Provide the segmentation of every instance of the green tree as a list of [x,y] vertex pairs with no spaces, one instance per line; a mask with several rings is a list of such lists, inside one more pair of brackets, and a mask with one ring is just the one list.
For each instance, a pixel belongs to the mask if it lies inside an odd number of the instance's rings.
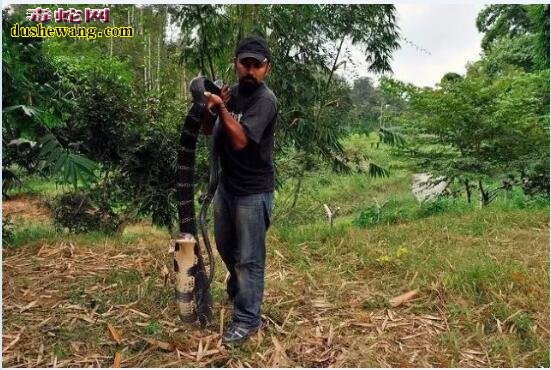
[[481,46],[483,50],[487,51],[491,46],[492,42],[502,37],[515,37],[526,33],[531,30],[531,22],[528,13],[528,7],[520,4],[496,4],[487,6],[477,15],[476,24],[479,32],[484,33]]
[[363,77],[358,79],[354,80],[353,86],[350,92],[350,97],[354,107],[354,114],[357,118],[355,121],[360,130],[364,129],[365,130],[377,126],[381,115],[383,100],[379,91],[373,84],[371,78],[367,77]]
[[[514,183],[532,183],[531,189],[548,195],[549,173],[549,68],[548,49],[543,53],[543,46],[548,45],[549,5],[491,5],[483,9],[477,17],[477,26],[484,35],[482,46],[484,51],[480,60],[469,65],[465,76],[449,73],[443,76],[438,88],[409,89],[409,108],[402,118],[411,139],[410,147],[403,149],[420,170],[446,176],[450,181],[458,180],[465,188],[469,202],[473,180],[477,183],[481,196],[482,204],[488,204],[501,189],[509,190]],[[501,179],[502,185],[490,190],[485,189],[488,183]]]
[[[176,147],[179,128],[189,105],[188,82],[198,72],[233,83],[233,48],[239,38],[250,33],[263,34],[270,42],[275,56],[274,67],[269,83],[278,94],[282,109],[276,149],[279,155],[290,152],[300,164],[300,174],[323,161],[343,170],[347,163],[341,161],[342,149],[339,140],[346,132],[346,124],[351,106],[348,84],[334,73],[346,62],[342,48],[346,38],[363,48],[372,71],[388,71],[391,52],[399,46],[393,6],[355,6],[314,5],[302,6],[257,5],[137,6],[117,5],[111,7],[111,26],[132,25],[137,33],[133,39],[59,40],[23,40],[38,50],[27,50],[9,37],[4,37],[4,78],[13,79],[3,86],[14,86],[4,98],[4,139],[26,136],[31,139],[45,138],[41,143],[52,166],[68,175],[67,179],[76,184],[84,162],[75,159],[85,154],[96,161],[103,173],[98,186],[110,187],[107,193],[143,215],[153,215],[154,221],[168,226],[173,216],[174,171],[172,149]],[[181,39],[173,43],[167,38],[165,30],[169,19],[181,28]],[[25,21],[26,6],[14,6],[6,22]],[[198,152],[199,173],[206,168],[206,149]]]
[[[24,16],[24,6],[3,9],[3,48],[2,52],[3,70],[3,86],[4,92],[2,101],[3,107],[2,111],[3,119],[2,133],[4,156],[7,160],[3,162],[3,174],[9,179],[16,178],[12,165],[18,162],[6,152],[11,150],[6,144],[13,140],[29,140],[38,142],[40,150],[38,157],[25,158],[26,163],[37,162],[37,170],[44,174],[56,174],[60,172],[64,181],[72,183],[76,187],[79,178],[86,182],[93,178],[95,164],[76,150],[60,143],[59,138],[54,133],[55,128],[62,125],[66,116],[74,107],[74,103],[66,97],[66,93],[55,73],[55,69],[43,52],[44,41],[36,38],[11,38],[10,28],[17,22],[21,27],[30,25]],[[24,169],[31,167],[23,165]]]
[[342,160],[343,150],[339,140],[346,132],[345,128],[349,115],[346,110],[349,98],[347,86],[337,79],[335,73],[347,61],[342,49],[346,39],[363,48],[370,70],[377,72],[390,71],[390,55],[398,46],[399,37],[397,32],[394,7],[390,5],[246,5],[242,6],[210,5],[173,6],[170,11],[182,31],[182,58],[189,67],[212,78],[222,77],[229,82],[234,81],[232,60],[234,46],[241,36],[252,33],[260,34],[269,40],[274,58],[274,67],[268,82],[276,93],[282,108],[276,142],[277,158],[290,154],[301,163],[300,170],[292,172],[292,177],[297,178],[296,197],[299,193],[303,174],[319,162],[331,163],[335,169],[348,169]]
[[458,180],[465,185],[468,194],[470,181],[477,180],[485,205],[492,200],[488,191],[484,189],[483,182],[492,179],[507,179],[513,176],[519,178],[529,169],[539,168],[548,160],[549,150],[548,136],[549,106],[549,70],[533,73],[514,71],[497,79],[481,74],[475,69],[463,79],[450,83],[443,83],[438,89],[419,89],[412,95],[408,115],[413,134],[412,144],[405,150],[416,163],[419,170],[445,176],[451,180]]
[[479,14],[477,18],[477,26],[479,31],[483,33],[482,47],[489,65],[489,72],[494,73],[506,64],[517,66],[529,71],[536,69],[549,69],[549,4],[528,5],[510,4],[500,4],[486,6]]

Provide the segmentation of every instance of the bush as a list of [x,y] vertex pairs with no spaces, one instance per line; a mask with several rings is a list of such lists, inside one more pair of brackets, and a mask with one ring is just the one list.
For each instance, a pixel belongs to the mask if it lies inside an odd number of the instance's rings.
[[416,218],[423,218],[438,214],[449,212],[460,212],[471,206],[464,201],[454,198],[441,196],[431,201],[423,202],[420,206],[416,213]]
[[94,199],[90,194],[77,191],[62,194],[49,203],[53,213],[56,226],[64,228],[68,228],[70,232],[80,233],[94,231],[100,231],[111,234],[117,231],[122,222],[119,216],[113,211],[109,205],[102,201]]
[[532,195],[526,195],[521,191],[516,189],[511,193],[510,206],[516,209],[542,209],[549,206],[549,198],[546,194],[536,193]]
[[550,181],[549,168],[543,168],[545,169],[538,171],[540,172],[531,173],[524,178],[524,181],[522,186],[525,194],[532,196],[541,196],[549,198],[549,191]]
[[413,215],[411,211],[413,208],[411,204],[393,199],[383,204],[382,206],[376,205],[371,206],[361,212],[359,216],[353,221],[354,225],[364,228],[380,224],[387,224],[387,225],[396,223],[400,221],[411,219]]
[[2,218],[2,242],[7,244],[9,245],[13,241],[14,235],[14,225],[12,221],[10,216],[7,216]]
[[375,206],[371,206],[366,209],[360,212],[360,214],[353,222],[354,225],[364,228],[375,225],[379,222],[381,215],[381,210]]
[[402,221],[408,221],[425,218],[434,215],[453,212],[461,212],[471,207],[460,200],[442,196],[430,201],[424,202],[418,206],[404,199],[400,200],[391,200],[385,203],[381,206],[375,205],[371,206],[360,212],[359,216],[353,221],[354,225],[364,228],[380,224],[393,224]]

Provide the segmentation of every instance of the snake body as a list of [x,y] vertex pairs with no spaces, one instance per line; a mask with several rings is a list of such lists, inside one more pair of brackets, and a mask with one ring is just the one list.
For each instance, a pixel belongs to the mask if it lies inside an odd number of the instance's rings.
[[203,116],[206,111],[206,99],[203,92],[207,91],[220,95],[220,89],[210,81],[201,76],[192,80],[190,87],[193,98],[193,103],[189,112],[186,117],[181,133],[178,153],[176,194],[179,219],[179,232],[174,241],[174,270],[176,278],[176,301],[181,319],[188,323],[198,320],[203,328],[212,321],[212,298],[209,290],[214,271],[214,261],[206,227],[206,214],[217,185],[217,159],[211,150],[211,170],[208,190],[202,201],[200,216],[200,228],[209,259],[210,272],[208,277],[197,236],[197,231],[195,214],[194,181],[195,154],[198,135]]

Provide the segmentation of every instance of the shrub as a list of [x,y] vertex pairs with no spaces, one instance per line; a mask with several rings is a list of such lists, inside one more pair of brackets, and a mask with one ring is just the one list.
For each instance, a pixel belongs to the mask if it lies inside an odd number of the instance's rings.
[[360,214],[353,222],[354,225],[364,228],[375,225],[379,222],[381,215],[381,210],[375,206],[371,206],[366,209],[360,212]]
[[460,212],[464,210],[470,206],[467,203],[455,198],[441,196],[431,201],[423,202],[419,207],[416,213],[416,218],[423,218],[438,214],[449,212]]
[[391,199],[382,205],[376,205],[370,206],[366,209],[360,212],[359,216],[353,221],[354,225],[364,228],[380,224],[393,224],[402,221],[411,219],[414,216],[411,210],[413,209],[412,205],[402,200]]
[[533,195],[526,195],[520,191],[513,191],[511,198],[511,207],[518,209],[541,209],[549,206],[549,198],[546,194],[537,193]]
[[14,235],[14,225],[12,221],[10,216],[7,216],[2,218],[2,242],[7,244],[9,245],[13,241]]
[[75,191],[62,194],[54,199],[50,204],[50,208],[52,209],[56,226],[69,229],[69,231],[77,233],[96,231],[100,231],[111,234],[118,230],[121,223],[120,217],[116,214],[106,202],[94,199],[89,193]]

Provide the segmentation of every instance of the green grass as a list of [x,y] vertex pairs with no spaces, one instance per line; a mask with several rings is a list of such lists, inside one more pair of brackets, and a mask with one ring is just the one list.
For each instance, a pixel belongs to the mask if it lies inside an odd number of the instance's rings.
[[70,355],[70,349],[63,344],[64,343],[56,342],[53,346],[52,350],[55,355],[57,356],[58,360],[64,359]]
[[[367,138],[357,135],[345,141],[345,147],[368,152],[376,163],[391,170],[389,178],[371,178],[364,174],[337,175],[325,169],[306,174],[302,191],[295,208],[289,211],[295,183],[286,183],[276,194],[274,217],[268,240],[268,262],[272,271],[283,270],[284,279],[267,279],[266,286],[272,294],[308,300],[323,293],[325,299],[352,316],[354,311],[347,306],[351,298],[359,299],[358,310],[364,314],[378,313],[387,309],[391,298],[410,289],[419,289],[419,299],[406,308],[409,314],[445,314],[451,329],[436,336],[434,346],[449,356],[440,364],[460,367],[461,353],[466,348],[486,348],[493,366],[549,366],[549,338],[538,326],[548,326],[549,302],[549,199],[540,197],[527,197],[517,187],[507,198],[503,192],[491,205],[480,209],[474,192],[472,205],[463,198],[442,198],[430,203],[418,204],[411,193],[411,174],[403,160],[393,156],[389,149],[372,149]],[[92,300],[99,314],[111,305],[137,302],[136,308],[151,315],[147,326],[137,329],[141,334],[162,337],[167,335],[157,314],[173,303],[174,293],[170,284],[161,288],[158,272],[152,267],[146,270],[112,268],[99,280],[77,282],[81,284],[117,284],[113,288],[89,297],[77,283],[65,294],[71,303],[90,307]],[[167,238],[166,231],[141,224],[129,226],[121,235],[107,236],[101,233],[67,234],[57,231],[49,224],[15,224],[13,247],[22,248],[38,241],[56,242],[63,239],[94,248],[110,243],[131,257],[142,252],[135,245],[150,245],[153,251]],[[263,312],[274,321],[283,323],[290,308],[273,299],[265,302]],[[219,264],[211,290],[215,302],[225,302],[224,268]],[[234,359],[249,361],[257,349],[246,347],[229,350]],[[340,208],[333,227],[329,226],[323,207],[323,203]],[[66,333],[60,336],[64,340],[81,339],[105,328],[83,329],[83,335]],[[343,282],[356,282],[352,290],[339,289]],[[65,341],[53,351],[64,357]],[[290,318],[285,330],[299,330]],[[341,341],[355,336],[343,329]],[[163,365],[158,358],[153,358],[145,364]],[[342,316],[329,316],[328,321],[339,320]],[[363,334],[354,341],[368,341]],[[366,358],[365,363],[378,364],[371,358]],[[296,305],[296,312],[306,308]],[[51,185],[45,186],[46,192],[51,191]]]
[[27,175],[22,171],[15,170],[16,174],[19,176],[23,186],[16,188],[9,192],[8,196],[15,196],[25,194],[38,195],[50,197],[60,194],[70,189],[70,186],[56,182],[55,177],[54,179],[50,179],[37,175]]
[[147,335],[155,335],[159,333],[162,329],[161,325],[155,320],[153,320],[149,322],[148,326],[144,327],[143,332]]
[[51,223],[23,223],[21,224],[14,222],[13,233],[9,240],[4,243],[8,248],[16,248],[36,242],[48,242],[59,238],[60,234]]
[[451,352],[456,356],[460,354],[461,348],[461,337],[462,337],[460,332],[456,330],[451,330],[453,331],[443,333],[439,337],[439,344],[447,350]]
[[105,283],[110,284],[116,284],[120,286],[127,286],[131,285],[138,284],[143,281],[140,272],[134,269],[128,270],[112,269],[109,273]]
[[[359,272],[368,277],[371,291],[377,292],[363,302],[363,308],[368,311],[388,308],[388,299],[405,289],[420,288],[423,295],[435,298],[443,294],[447,301],[445,306],[451,322],[462,327],[442,334],[439,339],[440,347],[453,355],[450,366],[458,366],[461,349],[476,344],[492,349],[492,358],[502,360],[510,366],[545,365],[549,363],[548,339],[534,333],[536,312],[549,312],[549,263],[541,263],[549,259],[546,245],[549,221],[549,199],[544,197],[528,197],[517,187],[508,195],[503,192],[489,205],[480,209],[475,191],[470,205],[465,198],[444,198],[418,205],[410,191],[411,175],[399,160],[394,163],[389,151],[382,150],[377,164],[389,163],[393,172],[389,178],[375,179],[359,174],[335,175],[325,171],[309,174],[305,179],[304,193],[293,211],[284,215],[274,223],[273,233],[277,241],[275,246],[300,275],[311,274],[320,284],[340,277],[357,280]],[[329,228],[322,204],[342,207],[333,228]],[[440,303],[430,300],[412,305],[412,312],[426,313]],[[503,323],[504,332],[512,328],[513,333],[498,334],[497,320],[504,321],[520,309],[521,313]],[[276,199],[287,199],[293,191],[293,183],[281,189]]]
[[[18,248],[22,246],[32,244],[36,242],[53,242],[61,238],[91,245],[100,245],[111,238],[104,233],[97,231],[78,234],[70,233],[57,227],[51,222],[45,221],[35,222],[18,218],[12,221],[11,229],[12,231],[9,239],[3,241],[8,248]],[[133,236],[123,236],[119,237],[121,242],[128,243],[137,239]]]

